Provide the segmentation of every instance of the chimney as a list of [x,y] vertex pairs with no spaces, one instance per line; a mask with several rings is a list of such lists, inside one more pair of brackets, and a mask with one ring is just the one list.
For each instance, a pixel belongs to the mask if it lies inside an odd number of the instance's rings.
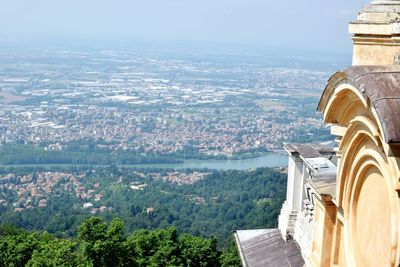
[[353,50],[353,65],[400,65],[400,0],[376,0],[364,7],[364,9],[359,13],[355,22],[350,23],[349,27],[349,31],[352,35],[354,45]]

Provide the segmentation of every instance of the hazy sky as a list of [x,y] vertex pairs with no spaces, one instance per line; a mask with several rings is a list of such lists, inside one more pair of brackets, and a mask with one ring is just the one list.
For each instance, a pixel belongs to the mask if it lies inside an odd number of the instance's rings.
[[67,40],[73,42],[96,40],[96,42],[107,40],[140,42],[199,43],[222,43],[228,45],[243,44],[270,47],[286,47],[291,48],[329,50],[340,52],[348,52],[352,48],[347,29],[347,23],[355,19],[357,12],[371,0],[336,0],[332,1],[316,0],[149,0],[0,0],[0,41],[13,41],[19,43],[27,43],[32,40],[53,41]]

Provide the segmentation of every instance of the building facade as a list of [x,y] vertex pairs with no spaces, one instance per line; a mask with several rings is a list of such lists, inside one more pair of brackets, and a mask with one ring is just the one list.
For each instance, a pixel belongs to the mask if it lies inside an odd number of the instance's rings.
[[[353,58],[353,67],[338,72],[331,77],[321,97],[318,108],[323,113],[324,121],[331,126],[331,132],[336,138],[336,146],[333,150],[317,145],[286,144],[285,148],[289,155],[287,195],[281,211],[278,229],[270,229],[266,232],[237,231],[235,235],[242,260],[243,266],[399,266],[400,248],[399,228],[400,224],[400,57],[400,0],[377,0],[368,5],[358,14],[357,21],[350,23],[349,30],[354,41]],[[272,236],[271,230],[281,234]]]

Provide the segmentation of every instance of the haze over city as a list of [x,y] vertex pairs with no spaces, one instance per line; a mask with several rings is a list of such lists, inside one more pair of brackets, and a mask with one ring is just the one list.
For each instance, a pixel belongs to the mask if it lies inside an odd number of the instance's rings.
[[76,0],[62,0],[58,1],[46,0],[30,1],[26,0],[8,1],[2,0],[1,4],[0,17],[0,39],[6,44],[31,45],[38,43],[47,45],[68,43],[75,44],[87,43],[91,44],[150,43],[175,44],[180,43],[200,46],[205,43],[217,44],[229,47],[236,45],[258,46],[265,49],[278,47],[295,50],[317,50],[325,52],[351,53],[351,43],[347,30],[347,23],[355,19],[358,10],[369,1],[365,0],[348,1],[344,0],[334,1],[325,1],[311,0],[307,1],[291,0],[272,1],[258,0],[205,0],[201,1],[163,0],[138,1],[120,0],[113,1],[99,0],[80,1]]

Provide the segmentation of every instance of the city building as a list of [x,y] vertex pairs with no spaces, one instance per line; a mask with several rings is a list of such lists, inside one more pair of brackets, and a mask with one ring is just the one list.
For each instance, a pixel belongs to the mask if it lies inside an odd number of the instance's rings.
[[392,0],[379,0],[367,5],[358,15],[356,22],[350,23],[349,29],[354,41],[353,66],[343,71],[339,71],[331,77],[321,97],[318,109],[324,114],[324,123],[331,125],[331,133],[336,136],[336,146],[333,151],[320,146],[295,144],[286,144],[285,148],[289,155],[287,197],[282,208],[277,229],[236,231],[235,236],[243,265],[251,267],[256,266],[399,266],[400,246],[399,232],[400,214],[400,82],[400,1]]

